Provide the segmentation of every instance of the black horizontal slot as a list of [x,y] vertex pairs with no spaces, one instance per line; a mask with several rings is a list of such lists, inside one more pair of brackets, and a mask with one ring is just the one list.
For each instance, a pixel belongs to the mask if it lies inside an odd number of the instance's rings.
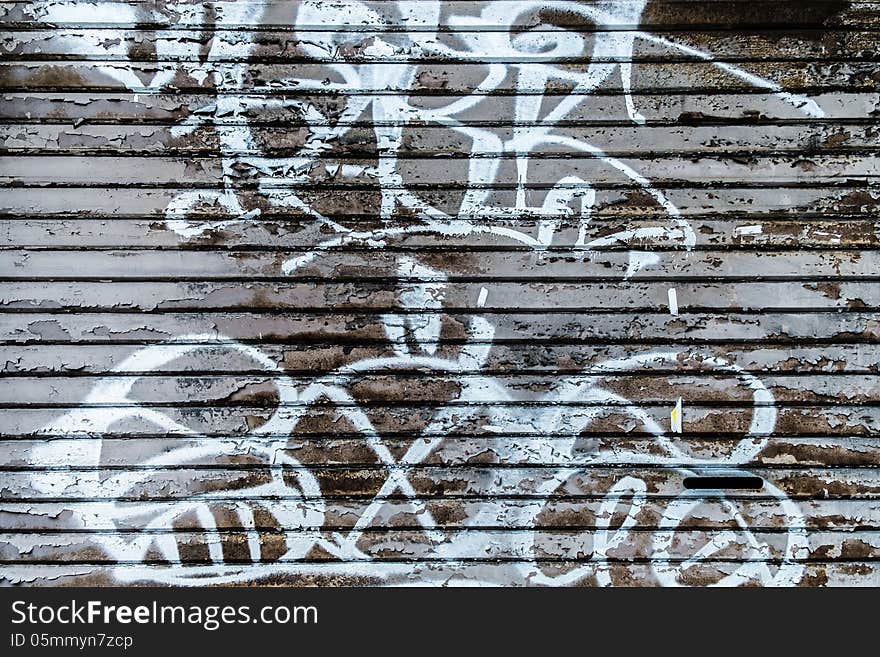
[[745,489],[756,490],[763,488],[763,481],[760,477],[754,476],[706,476],[704,477],[688,477],[684,479],[684,487],[687,489],[731,489],[741,490]]

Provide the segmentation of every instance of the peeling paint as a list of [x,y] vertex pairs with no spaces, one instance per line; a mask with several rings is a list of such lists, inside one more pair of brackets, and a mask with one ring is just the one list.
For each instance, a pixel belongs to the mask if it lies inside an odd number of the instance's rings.
[[[45,0],[0,9],[13,27],[4,47],[0,175],[7,253],[1,264],[0,335],[3,488],[0,492],[0,555],[13,562],[1,581],[18,585],[91,584],[654,585],[788,586],[880,583],[878,445],[877,198],[875,18],[849,2],[776,3],[772,9],[731,0],[682,7],[670,0],[438,2],[295,1],[138,4]],[[685,478],[759,476],[757,490],[688,489]]]

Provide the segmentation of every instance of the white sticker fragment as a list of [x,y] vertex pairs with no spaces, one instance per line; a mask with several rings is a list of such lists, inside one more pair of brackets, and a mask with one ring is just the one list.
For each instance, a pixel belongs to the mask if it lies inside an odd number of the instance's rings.
[[678,316],[679,312],[677,296],[676,288],[670,288],[668,291],[668,301],[670,314]]
[[736,227],[735,232],[735,236],[750,235],[757,235],[762,234],[762,225],[749,225],[747,226],[742,226]]
[[488,291],[486,287],[482,287],[479,293],[477,302],[477,306],[481,308],[484,307],[487,300],[488,295]]
[[682,398],[679,397],[675,406],[670,414],[670,421],[671,431],[674,433],[682,433]]
[[814,231],[814,235],[828,238],[828,241],[834,243],[840,243],[841,239],[841,235],[837,233],[833,233],[822,231]]

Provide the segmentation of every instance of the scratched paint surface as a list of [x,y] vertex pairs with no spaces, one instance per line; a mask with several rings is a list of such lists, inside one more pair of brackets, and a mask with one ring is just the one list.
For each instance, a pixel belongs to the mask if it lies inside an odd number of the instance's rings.
[[880,584],[880,436],[878,432],[878,119],[880,111],[877,3],[818,1],[392,1],[88,2],[2,2],[0,211],[5,239],[0,264],[0,418],[0,579],[10,585],[151,584],[818,586]]

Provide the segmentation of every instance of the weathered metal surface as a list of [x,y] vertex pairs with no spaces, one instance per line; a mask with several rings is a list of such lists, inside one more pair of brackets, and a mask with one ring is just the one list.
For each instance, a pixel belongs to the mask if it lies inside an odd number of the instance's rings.
[[380,1],[98,2],[0,2],[0,236],[0,582],[25,585],[153,583],[604,585],[880,585],[880,161],[880,3],[827,0]]

